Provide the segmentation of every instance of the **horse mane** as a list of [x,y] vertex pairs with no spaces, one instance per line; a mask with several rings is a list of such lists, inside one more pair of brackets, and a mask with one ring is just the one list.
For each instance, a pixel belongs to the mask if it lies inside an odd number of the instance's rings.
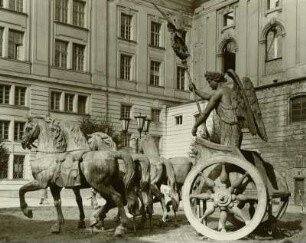
[[113,140],[108,134],[101,132],[94,132],[96,133],[89,134],[88,137],[89,137],[88,141],[89,147],[93,150],[99,149],[100,151],[100,147],[101,145],[112,151],[116,151],[117,150],[117,146],[115,142]]
[[54,148],[59,151],[66,151],[67,147],[67,144],[65,136],[63,131],[60,126],[59,122],[52,119],[49,125],[49,126],[53,139]]

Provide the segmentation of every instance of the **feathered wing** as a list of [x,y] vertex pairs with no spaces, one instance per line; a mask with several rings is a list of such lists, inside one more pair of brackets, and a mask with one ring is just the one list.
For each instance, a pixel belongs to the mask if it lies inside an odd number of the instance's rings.
[[243,77],[242,80],[244,87],[245,92],[249,102],[251,109],[252,110],[256,126],[257,132],[258,135],[265,141],[269,140],[268,139],[266,132],[265,126],[262,119],[262,115],[259,104],[258,100],[252,81],[247,77]]
[[262,119],[261,113],[256,94],[252,83],[249,78],[243,78],[243,84],[235,71],[231,69],[227,71],[228,75],[232,78],[234,82],[232,96],[232,101],[237,117],[239,126],[242,128],[248,128],[251,134],[254,135],[258,134],[264,141],[267,141],[267,137],[264,125]]

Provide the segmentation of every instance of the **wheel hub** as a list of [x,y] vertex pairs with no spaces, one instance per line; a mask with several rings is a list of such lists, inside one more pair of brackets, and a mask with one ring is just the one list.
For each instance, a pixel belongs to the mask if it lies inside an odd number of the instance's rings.
[[215,194],[214,200],[216,204],[220,207],[224,207],[228,206],[231,202],[231,194],[228,190],[224,189],[220,189],[222,190],[217,191]]

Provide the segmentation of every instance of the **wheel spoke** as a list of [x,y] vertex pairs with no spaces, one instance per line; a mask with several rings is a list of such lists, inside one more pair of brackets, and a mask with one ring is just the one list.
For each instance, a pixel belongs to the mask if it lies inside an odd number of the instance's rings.
[[235,204],[232,208],[228,208],[229,211],[233,214],[238,217],[242,220],[243,220],[245,224],[247,224],[251,221],[247,219],[247,216],[246,218],[244,214]]
[[202,200],[207,200],[212,198],[213,196],[213,194],[207,193],[202,193],[198,194],[191,194],[190,196],[191,200],[192,198],[196,198]]
[[225,224],[227,220],[228,214],[226,210],[222,210],[220,211],[220,215],[219,222],[218,231],[225,232],[226,232],[225,225]]
[[205,176],[203,172],[200,173],[201,176],[204,180],[207,186],[207,187],[211,188],[215,187],[215,182],[211,179],[206,176]]
[[236,194],[236,199],[239,201],[258,201],[258,197],[256,195],[244,194],[238,194],[237,196]]
[[245,178],[250,175],[248,174],[250,173],[245,173],[244,175],[236,180],[232,183],[231,184],[231,188],[234,189],[240,186]]
[[228,180],[228,175],[226,171],[225,164],[226,163],[222,163],[222,168],[220,176],[220,182],[224,184],[226,184],[226,183]]
[[198,220],[202,223],[206,225],[207,221],[206,218],[211,215],[215,212],[215,207],[213,203],[209,203],[208,205],[207,203],[207,207],[203,215],[203,216]]

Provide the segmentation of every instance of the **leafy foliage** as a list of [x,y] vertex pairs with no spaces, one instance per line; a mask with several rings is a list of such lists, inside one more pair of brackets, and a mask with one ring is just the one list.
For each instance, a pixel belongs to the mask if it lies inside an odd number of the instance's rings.
[[99,132],[103,132],[109,135],[117,145],[122,143],[123,138],[122,137],[120,133],[121,132],[118,132],[113,123],[107,120],[103,117],[90,117],[84,116],[80,121],[80,127],[83,133],[87,135],[92,133]]
[[5,146],[1,138],[0,141],[0,180],[2,176],[2,173],[6,172],[8,168],[9,151]]

